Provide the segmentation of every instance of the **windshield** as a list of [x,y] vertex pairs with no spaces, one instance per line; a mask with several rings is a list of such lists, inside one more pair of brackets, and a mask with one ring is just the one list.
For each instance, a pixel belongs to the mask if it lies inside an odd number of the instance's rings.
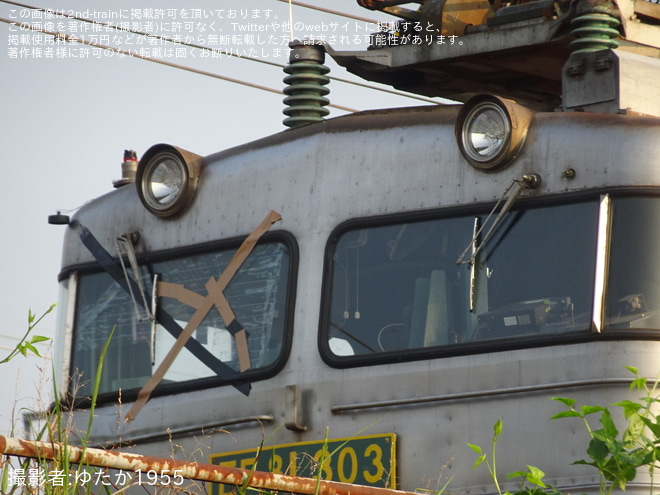
[[[289,250],[284,243],[271,242],[257,245],[223,292],[229,307],[242,327],[247,331],[247,356],[241,364],[241,345],[214,305],[210,304],[200,324],[196,325],[191,339],[195,345],[184,348],[164,375],[163,383],[183,382],[216,376],[218,369],[224,370],[222,379],[236,378],[243,372],[257,372],[273,366],[282,355],[286,338],[286,308],[290,261]],[[99,393],[138,388],[144,385],[163,360],[175,342],[171,329],[152,322],[139,294],[132,294],[125,290],[106,273],[80,274],[78,285],[72,363],[72,392],[77,396],[90,395],[102,349],[112,334],[100,382]],[[148,302],[152,299],[154,280],[158,276],[159,288],[167,284],[171,289],[158,297],[158,316],[170,316],[182,330],[198,313],[200,304],[208,295],[209,280],[220,276],[234,254],[235,248],[193,255],[140,266]],[[209,368],[208,355],[219,365]],[[206,355],[206,362],[199,358]],[[172,297],[181,294],[185,297]]]
[[607,283],[607,301],[605,315],[606,329],[637,328],[660,328],[660,316],[658,312],[660,305],[660,272],[658,264],[660,263],[660,202],[654,197],[630,197],[628,198],[615,198],[612,202],[612,226],[609,275]]
[[471,240],[486,216],[464,216],[346,230],[337,237],[332,256],[330,303],[324,328],[324,346],[335,356],[349,356],[467,344],[482,341],[589,330],[591,318],[598,219],[598,202],[591,202],[514,211],[504,216],[494,235],[482,246],[473,266],[455,263],[458,257]]

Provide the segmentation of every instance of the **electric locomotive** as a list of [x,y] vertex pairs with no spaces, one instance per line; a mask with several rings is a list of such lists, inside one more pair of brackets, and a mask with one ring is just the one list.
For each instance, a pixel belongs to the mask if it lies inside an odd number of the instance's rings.
[[[489,446],[498,417],[505,427],[498,445],[498,468],[502,474],[538,465],[554,486],[568,491],[598,492],[598,473],[589,466],[570,464],[584,456],[589,436],[570,420],[550,421],[564,407],[549,397],[573,397],[581,404],[608,404],[629,397],[627,366],[636,366],[644,376],[656,376],[660,358],[660,168],[660,5],[641,0],[496,2],[361,0],[361,5],[393,14],[397,20],[374,34],[368,50],[345,52],[315,41],[293,42],[287,80],[287,131],[204,157],[168,144],[156,144],[138,159],[128,152],[117,189],[88,203],[67,223],[60,283],[63,295],[58,341],[62,400],[84,410],[97,395],[90,444],[185,457],[203,451],[199,461],[301,475],[320,469],[323,477],[346,482],[406,489],[441,489],[449,479],[452,493],[486,493],[494,490],[487,470],[471,470],[476,456],[466,444]],[[426,96],[448,98],[459,103],[367,111],[325,120],[326,54],[360,77]],[[627,490],[647,491],[649,479],[641,472]],[[84,431],[88,417],[77,409],[72,417]]]

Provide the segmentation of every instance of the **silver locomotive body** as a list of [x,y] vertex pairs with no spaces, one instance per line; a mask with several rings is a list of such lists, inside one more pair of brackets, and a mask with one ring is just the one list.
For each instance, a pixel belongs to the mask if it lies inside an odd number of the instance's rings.
[[[589,438],[576,420],[549,420],[565,408],[550,397],[574,397],[580,405],[608,404],[630,397],[628,365],[637,367],[643,376],[656,376],[660,352],[660,292],[656,219],[660,212],[660,119],[636,116],[538,112],[531,114],[521,143],[504,164],[490,169],[469,164],[458,145],[467,106],[426,107],[357,113],[285,132],[201,159],[196,188],[183,210],[168,218],[147,210],[134,186],[125,186],[86,205],[67,228],[61,280],[67,311],[60,341],[62,361],[61,389],[80,398],[91,394],[101,350],[114,329],[105,358],[90,442],[99,445],[135,445],[133,451],[250,468],[260,443],[294,455],[274,468],[294,473],[305,455],[318,457],[324,438],[360,440],[356,445],[340,443],[324,476],[346,482],[368,482],[405,489],[439,489],[450,479],[452,492],[493,490],[486,469],[472,471],[475,454],[466,444],[490,446],[495,420],[502,418],[505,430],[497,448],[500,474],[538,465],[555,487],[597,491],[597,471],[570,463],[584,457]],[[223,293],[248,336],[242,344],[214,305],[191,337],[223,363],[225,374],[207,366],[191,348],[183,348],[134,420],[125,421],[141,389],[162,363],[175,340],[157,320],[165,310],[184,331],[195,310],[154,289],[163,280],[206,298],[241,244],[271,209],[282,216],[260,239]],[[120,271],[119,282],[110,278],[97,250],[84,241],[83,231],[96,239]],[[240,346],[247,346],[249,366],[239,362]],[[140,240],[116,251],[117,238]],[[81,431],[87,426],[86,413],[76,413]],[[122,277],[137,290],[131,295],[120,283]],[[140,268],[131,267],[129,250]]]

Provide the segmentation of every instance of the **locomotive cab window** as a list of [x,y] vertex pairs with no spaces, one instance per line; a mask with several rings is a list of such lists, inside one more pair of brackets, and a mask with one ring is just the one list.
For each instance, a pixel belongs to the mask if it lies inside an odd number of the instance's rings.
[[325,300],[321,328],[320,347],[325,359],[334,365],[354,365],[374,359],[383,362],[438,354],[492,348],[494,343],[515,345],[522,340],[545,340],[572,332],[590,332],[598,227],[598,203],[594,201],[513,211],[503,217],[494,234],[481,245],[473,264],[456,264],[462,251],[480,238],[472,239],[488,215],[471,215],[375,225],[366,221],[352,222],[337,230],[327,249]]
[[[148,302],[152,299],[155,280],[160,288],[168,284],[170,292],[156,294],[158,323],[153,322],[141,301],[141,294],[126,290],[105,272],[79,273],[72,354],[72,379],[71,392],[77,397],[90,396],[101,352],[109,338],[109,344],[100,381],[100,394],[141,388],[163,361],[175,342],[176,336],[171,324],[165,324],[165,316],[182,330],[190,323],[195,327],[191,340],[194,345],[187,345],[170,365],[161,383],[160,392],[184,384],[187,389],[266,377],[274,374],[285,358],[290,346],[289,318],[293,295],[292,282],[292,248],[289,242],[267,241],[257,245],[224,290],[224,300],[235,316],[234,323],[224,321],[213,301],[203,310],[205,298],[209,298],[210,283],[216,280],[225,269],[236,250],[236,246],[140,264],[142,280]],[[246,332],[246,342],[235,335],[237,321]]]
[[622,330],[627,333],[632,329],[660,329],[660,270],[658,254],[660,250],[660,232],[657,227],[660,223],[660,202],[657,197],[619,197],[612,200],[612,230],[610,248],[610,260],[605,313],[605,331]]

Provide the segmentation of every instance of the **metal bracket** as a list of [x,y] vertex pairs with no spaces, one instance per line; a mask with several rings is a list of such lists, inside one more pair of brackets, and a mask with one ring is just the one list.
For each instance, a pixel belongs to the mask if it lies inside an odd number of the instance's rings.
[[286,428],[292,431],[302,432],[307,430],[307,426],[303,424],[302,425],[303,413],[301,397],[301,393],[298,385],[288,385],[285,389],[285,409],[286,413],[285,418],[285,424]]

